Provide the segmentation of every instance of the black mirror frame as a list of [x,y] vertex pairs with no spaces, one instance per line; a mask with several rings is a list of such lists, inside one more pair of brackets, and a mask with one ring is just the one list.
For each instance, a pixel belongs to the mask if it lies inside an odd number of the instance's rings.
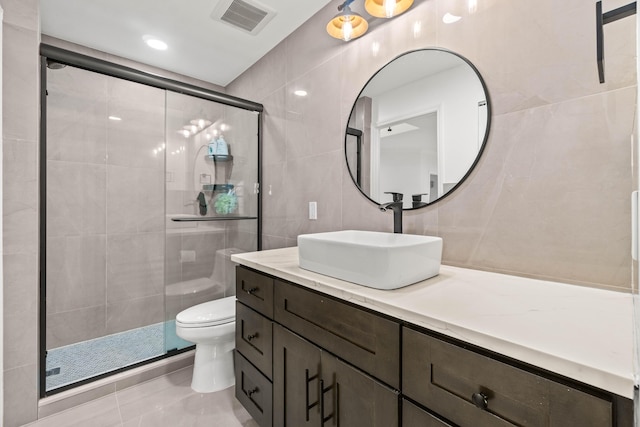
[[379,73],[396,60],[407,55],[418,52],[427,51],[438,51],[451,54],[463,60],[475,73],[482,86],[486,96],[487,112],[487,124],[482,143],[474,161],[465,174],[450,190],[432,202],[424,202],[420,206],[408,208],[403,208],[403,210],[411,210],[420,209],[434,204],[444,199],[456,191],[469,176],[475,168],[485,148],[490,131],[492,110],[489,92],[485,82],[477,68],[465,57],[448,49],[436,47],[429,47],[427,48],[415,49],[403,53],[397,56],[383,66],[370,77],[367,82],[360,91],[353,104],[346,126],[344,134],[345,134],[344,152],[346,165],[353,183],[358,189],[363,196],[376,205],[380,205],[380,202],[374,200],[362,190],[361,186],[356,180],[349,164],[347,156],[347,150],[348,136],[351,135],[349,123],[357,102],[368,85]]

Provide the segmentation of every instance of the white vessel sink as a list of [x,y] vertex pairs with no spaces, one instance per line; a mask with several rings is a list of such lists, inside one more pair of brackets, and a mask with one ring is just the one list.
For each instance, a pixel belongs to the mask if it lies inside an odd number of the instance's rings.
[[400,288],[433,277],[439,273],[442,254],[442,239],[438,237],[377,232],[347,230],[343,231],[302,235],[298,236],[299,264],[301,268],[368,287],[387,290]]

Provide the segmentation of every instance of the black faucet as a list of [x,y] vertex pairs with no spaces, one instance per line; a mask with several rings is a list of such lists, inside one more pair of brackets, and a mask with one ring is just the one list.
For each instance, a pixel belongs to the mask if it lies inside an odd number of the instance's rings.
[[393,211],[394,225],[394,233],[398,233],[401,234],[403,230],[402,220],[403,202],[402,203],[403,193],[385,192],[385,194],[391,194],[393,198],[393,202],[391,202],[379,205],[379,209],[384,212],[390,209]]
[[418,208],[423,206],[427,206],[425,205],[429,204],[422,201],[422,196],[428,195],[428,193],[421,193],[423,194],[418,194],[412,195],[412,207],[414,208]]

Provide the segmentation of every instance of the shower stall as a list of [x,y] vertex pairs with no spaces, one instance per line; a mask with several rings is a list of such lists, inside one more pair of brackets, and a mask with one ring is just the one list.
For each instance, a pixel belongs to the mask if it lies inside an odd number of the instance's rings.
[[41,280],[40,369],[41,397],[187,350],[193,346],[175,335],[175,317],[181,310],[199,303],[235,294],[235,278],[231,254],[261,249],[260,156],[262,105],[42,44],[42,117],[40,167],[41,192],[40,247]]

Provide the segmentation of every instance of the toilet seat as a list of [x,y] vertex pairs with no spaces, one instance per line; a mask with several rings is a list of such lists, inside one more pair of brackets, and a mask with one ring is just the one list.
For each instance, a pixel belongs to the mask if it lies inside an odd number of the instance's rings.
[[176,318],[176,325],[183,328],[201,328],[220,325],[235,322],[235,297],[231,296],[211,301],[193,306],[179,313]]

